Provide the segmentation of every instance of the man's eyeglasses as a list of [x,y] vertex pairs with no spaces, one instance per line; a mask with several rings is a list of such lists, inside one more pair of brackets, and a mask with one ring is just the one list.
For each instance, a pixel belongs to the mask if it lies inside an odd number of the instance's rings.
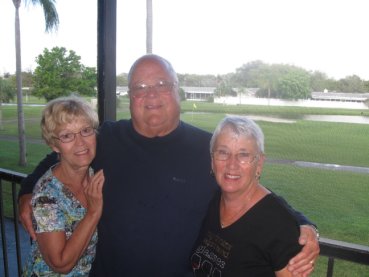
[[91,127],[87,127],[82,129],[78,132],[74,133],[72,132],[63,134],[58,137],[52,137],[59,140],[63,143],[67,143],[71,142],[75,140],[77,134],[79,134],[83,137],[93,136],[92,135],[96,132],[95,128]]
[[154,91],[162,95],[167,95],[171,93],[176,84],[177,83],[166,81],[161,80],[156,83],[157,84],[151,85],[149,85],[144,83],[138,84],[134,86],[129,89],[129,93],[135,98],[143,98],[149,93],[147,92]]
[[[235,154],[237,161],[241,164],[250,164],[254,162],[254,160],[258,158],[260,156],[258,155],[254,155],[250,153],[246,152],[240,152]],[[224,150],[218,149],[220,150],[215,150],[212,154],[213,158],[218,161],[226,161],[230,159],[233,154],[225,150]]]

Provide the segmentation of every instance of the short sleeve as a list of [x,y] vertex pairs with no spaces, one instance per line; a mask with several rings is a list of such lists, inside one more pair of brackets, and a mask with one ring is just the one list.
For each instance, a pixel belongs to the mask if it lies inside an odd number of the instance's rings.
[[272,266],[274,271],[278,271],[285,267],[288,263],[288,261],[298,253],[299,253],[302,247],[298,242],[300,231],[299,225],[292,211],[287,209],[284,204],[279,197],[274,195],[275,196],[274,200],[269,208],[273,215],[270,221],[271,226],[273,226],[273,238],[270,242],[268,249],[268,251],[272,259],[271,260]]
[[36,226],[36,233],[50,232],[55,231],[64,231],[65,223],[65,217],[58,204],[57,199],[53,196],[41,194],[36,194],[32,200],[33,208],[33,214]]

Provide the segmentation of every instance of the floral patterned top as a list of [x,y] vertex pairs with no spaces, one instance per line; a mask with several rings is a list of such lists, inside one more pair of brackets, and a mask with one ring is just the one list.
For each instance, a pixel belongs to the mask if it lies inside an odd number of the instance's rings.
[[[67,187],[62,184],[52,173],[52,167],[40,178],[36,185],[33,192],[32,203],[34,226],[36,233],[60,231],[64,231],[68,240],[80,221],[85,216],[86,210]],[[97,230],[93,236],[83,255],[73,269],[67,274],[55,273],[46,263],[43,259],[36,240],[32,243],[30,255],[24,267],[23,276],[27,277],[46,276],[66,276],[70,277],[81,276],[88,276],[91,266],[95,256],[95,248],[97,241]],[[94,174],[91,168],[89,170],[90,175]]]

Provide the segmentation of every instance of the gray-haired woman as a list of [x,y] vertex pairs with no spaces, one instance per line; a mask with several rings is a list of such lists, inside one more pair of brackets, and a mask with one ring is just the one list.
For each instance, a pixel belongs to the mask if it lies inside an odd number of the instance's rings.
[[298,240],[300,232],[299,224],[294,214],[286,207],[286,203],[273,193],[260,184],[260,176],[262,172],[264,160],[264,135],[259,126],[253,121],[245,117],[231,116],[222,120],[217,127],[210,142],[210,150],[214,175],[221,190],[211,202],[198,240],[191,258],[192,266],[196,276],[276,276],[281,277],[292,276],[287,267],[289,260],[301,250]]

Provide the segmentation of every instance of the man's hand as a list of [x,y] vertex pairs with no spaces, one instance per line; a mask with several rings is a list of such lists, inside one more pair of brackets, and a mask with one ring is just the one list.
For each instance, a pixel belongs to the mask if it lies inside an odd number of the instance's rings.
[[305,277],[309,275],[314,269],[314,264],[319,255],[320,250],[319,246],[318,235],[315,228],[309,225],[300,225],[300,231],[299,244],[304,246],[303,247],[300,253],[299,253],[289,261],[288,270],[295,276],[300,276]]
[[20,197],[18,202],[19,212],[19,218],[24,228],[29,234],[31,236],[32,240],[36,240],[36,236],[35,231],[33,228],[32,221],[32,209],[31,204],[32,194],[25,194]]

